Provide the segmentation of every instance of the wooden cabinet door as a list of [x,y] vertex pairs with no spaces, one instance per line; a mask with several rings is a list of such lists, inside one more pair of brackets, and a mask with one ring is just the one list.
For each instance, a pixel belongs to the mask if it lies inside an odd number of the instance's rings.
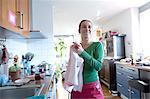
[[2,26],[2,0],[0,0],[0,26]]
[[17,22],[18,26],[21,30],[22,35],[27,36],[28,36],[29,30],[29,0],[17,0],[17,10],[18,18]]
[[29,0],[21,0],[21,5],[22,19],[23,17],[22,22],[22,33],[24,36],[28,36],[30,28],[30,23],[29,16],[30,18],[29,9]]
[[2,27],[3,27],[14,32],[19,33],[20,31],[21,30],[17,27],[16,26],[16,17],[17,19],[16,14],[16,0],[2,0]]
[[3,5],[1,6],[0,7],[1,9],[2,7],[2,13],[0,9],[0,16],[1,14],[0,19],[3,21],[1,22],[0,20],[0,25],[5,28],[14,32],[19,33],[25,36],[28,35],[29,31],[29,0],[2,0],[0,1],[0,5]]
[[0,0],[0,27],[2,24],[2,0]]

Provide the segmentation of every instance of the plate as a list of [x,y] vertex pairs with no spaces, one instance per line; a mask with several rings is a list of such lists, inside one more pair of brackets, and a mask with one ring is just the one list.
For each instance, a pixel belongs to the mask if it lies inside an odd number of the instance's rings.
[[29,78],[24,78],[26,79],[21,79],[15,80],[15,84],[20,84],[20,85],[28,83],[30,80]]

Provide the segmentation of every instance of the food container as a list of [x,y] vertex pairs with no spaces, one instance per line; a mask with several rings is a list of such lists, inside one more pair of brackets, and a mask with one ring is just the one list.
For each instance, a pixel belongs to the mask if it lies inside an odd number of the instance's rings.
[[40,74],[35,74],[35,80],[41,80],[41,78]]
[[9,74],[10,78],[13,82],[18,79],[20,79],[21,74],[21,70],[16,70],[18,71],[9,71]]

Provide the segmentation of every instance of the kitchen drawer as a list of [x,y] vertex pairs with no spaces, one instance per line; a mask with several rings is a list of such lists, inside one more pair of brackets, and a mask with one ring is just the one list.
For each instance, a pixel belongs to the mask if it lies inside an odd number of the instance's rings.
[[116,76],[117,80],[117,82],[121,82],[122,84],[123,81],[127,81],[127,77],[124,73],[120,72],[117,71],[117,76],[116,74],[117,78]]
[[118,83],[117,84],[117,91],[120,91],[118,92],[124,95],[127,97],[128,97],[128,88],[122,84]]
[[130,89],[132,90],[128,89],[129,93],[129,99],[131,96],[131,99],[140,99],[140,91],[137,90],[133,88]]
[[129,67],[127,67],[127,72],[134,75],[138,75],[138,69]]
[[116,68],[119,69],[123,69],[124,67],[124,65],[118,64],[116,64]]
[[127,79],[129,80],[134,79],[138,79],[139,78],[139,74],[137,70],[133,70],[132,73],[130,70],[127,74]]
[[116,65],[116,70],[118,71],[122,71],[126,72],[127,70],[126,66],[124,65]]
[[128,74],[127,76],[127,80],[136,79],[140,78],[139,77],[138,75]]

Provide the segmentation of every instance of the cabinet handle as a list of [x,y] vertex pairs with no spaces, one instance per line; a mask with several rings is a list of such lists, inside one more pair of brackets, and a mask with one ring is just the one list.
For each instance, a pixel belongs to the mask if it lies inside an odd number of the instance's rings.
[[21,16],[20,19],[20,29],[23,29],[23,13],[21,11],[21,15],[20,13]]
[[16,13],[17,19],[17,21],[16,24],[17,22],[16,26],[21,29],[23,29],[23,13],[19,11],[17,11]]
[[117,74],[121,75],[123,73],[117,72]]
[[120,68],[123,68],[121,65]]
[[128,88],[128,92],[131,92],[133,95],[135,92],[129,89]]
[[131,76],[127,76],[127,78],[131,79],[135,79]]
[[127,70],[135,71],[136,70],[130,69]]
[[131,90],[131,93],[134,94],[134,91]]
[[19,29],[20,27],[20,11],[17,11],[16,14],[16,25]]
[[122,85],[118,83],[116,84],[120,87],[122,87]]
[[128,89],[128,93],[129,92],[132,90]]

